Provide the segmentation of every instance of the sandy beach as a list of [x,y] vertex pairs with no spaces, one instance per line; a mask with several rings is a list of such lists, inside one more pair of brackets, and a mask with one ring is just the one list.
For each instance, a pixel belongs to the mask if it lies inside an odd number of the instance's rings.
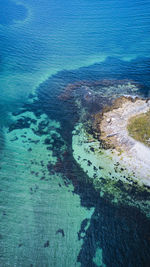
[[150,148],[147,146],[136,140],[130,136],[127,127],[130,118],[134,116],[148,112],[150,109],[150,100],[148,101],[141,99],[135,99],[134,101],[130,98],[122,97],[122,102],[119,108],[115,108],[107,112],[104,112],[102,118],[100,125],[101,139],[108,144],[113,147],[113,153],[118,157],[119,161],[126,165],[130,171],[134,171],[136,176],[140,179],[140,183],[141,182],[149,186],[150,186]]

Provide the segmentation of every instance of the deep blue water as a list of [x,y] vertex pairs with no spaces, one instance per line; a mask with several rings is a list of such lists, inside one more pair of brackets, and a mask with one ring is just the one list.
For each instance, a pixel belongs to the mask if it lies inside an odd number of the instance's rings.
[[[71,106],[58,101],[58,96],[67,84],[82,80],[119,79],[131,79],[143,85],[137,94],[147,97],[150,95],[150,37],[149,31],[150,19],[150,2],[146,0],[141,1],[137,0],[113,0],[76,0],[72,1],[64,0],[19,0],[0,0],[0,127],[10,124],[11,112],[14,112],[26,102],[30,93],[36,92],[39,98],[37,104],[27,109],[38,113],[40,109],[47,114],[49,118],[60,122],[62,126],[60,134],[67,144],[67,150],[69,155],[63,163],[62,180],[66,175],[68,184],[73,184],[74,192],[69,194],[78,195],[80,202],[74,202],[75,207],[79,206],[86,210],[95,209],[89,220],[81,214],[80,227],[75,234],[75,239],[82,240],[79,251],[75,246],[72,250],[76,252],[76,266],[89,267],[103,266],[112,267],[140,267],[148,267],[150,260],[150,221],[139,209],[127,206],[113,205],[107,198],[100,199],[91,184],[86,183],[86,176],[73,160],[71,149],[71,132],[77,119]],[[67,241],[53,248],[52,251],[56,250],[55,255],[51,252],[39,249],[38,245],[49,237],[45,236],[49,232],[50,246],[54,239],[51,228],[59,221],[60,225],[64,223],[64,216],[59,217],[59,213],[63,214],[63,208],[65,216],[74,216],[78,218],[79,214],[65,215],[65,201],[63,203],[60,211],[58,206],[54,204],[53,212],[48,209],[42,213],[40,209],[44,209],[44,205],[51,205],[51,201],[56,202],[63,192],[59,193],[59,185],[56,192],[48,180],[47,187],[53,190],[49,192],[43,193],[36,199],[30,202],[32,211],[24,205],[21,209],[25,209],[27,220],[27,232],[20,232],[15,229],[25,229],[24,215],[20,213],[20,220],[14,219],[12,214],[19,212],[20,200],[14,207],[10,205],[16,190],[22,190],[22,184],[20,187],[15,185],[10,190],[12,181],[16,181],[19,174],[13,169],[18,162],[16,146],[16,159],[15,164],[1,160],[2,165],[8,164],[8,174],[1,173],[1,191],[5,191],[0,197],[2,204],[3,215],[0,226],[1,251],[2,250],[0,267],[24,267],[28,266],[45,267],[54,266],[71,267],[71,255],[67,256],[67,251],[74,240]],[[73,225],[78,221],[66,219],[66,227],[68,231],[68,240],[74,230]],[[97,248],[101,248],[103,261],[98,264],[93,261]],[[59,157],[62,153],[60,149],[61,143],[55,140],[53,148],[55,156]],[[0,137],[0,143],[1,151],[5,151],[5,133],[1,130]],[[8,220],[2,220],[5,215],[4,210],[11,215]],[[24,240],[28,239],[29,232],[31,240],[24,248]],[[19,249],[14,246],[18,234],[19,238]],[[21,191],[26,204],[28,197]],[[60,258],[63,250],[63,258],[68,258],[67,262]],[[29,224],[32,216],[34,223]],[[12,177],[9,176],[12,167]],[[89,226],[85,230],[88,220]],[[70,196],[65,200],[69,201]],[[65,253],[62,247],[66,248]],[[50,221],[51,217],[55,220]]]
[[53,73],[63,69],[74,69],[83,66],[87,66],[102,61],[109,56],[129,60],[133,58],[149,56],[149,44],[150,40],[149,33],[149,16],[150,8],[149,1],[101,1],[97,0],[93,1],[52,1],[45,0],[36,2],[34,1],[20,1],[18,6],[17,2],[9,0],[5,1],[1,0],[1,10],[0,32],[1,36],[0,41],[1,52],[0,56],[1,60],[1,92],[2,96],[9,93],[10,100],[25,95],[37,87],[39,83]]

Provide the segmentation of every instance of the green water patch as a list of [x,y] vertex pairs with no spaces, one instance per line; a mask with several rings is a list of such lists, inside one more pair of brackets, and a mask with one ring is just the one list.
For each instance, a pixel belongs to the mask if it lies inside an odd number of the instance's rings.
[[130,136],[134,138],[136,140],[141,142],[150,147],[150,111],[146,112],[148,113],[144,113],[140,115],[132,117],[129,121],[127,128]]
[[12,122],[10,126],[4,129],[5,141],[5,145],[1,155],[0,169],[1,191],[0,201],[1,203],[0,222],[1,233],[0,237],[1,263],[2,266],[60,266],[60,261],[62,266],[81,266],[76,260],[82,245],[83,240],[78,240],[78,234],[82,222],[85,218],[89,220],[93,212],[93,208],[88,210],[80,205],[80,199],[78,195],[73,192],[74,188],[71,182],[64,178],[63,164],[67,149],[66,144],[60,133],[61,126],[59,122],[55,120],[51,120],[46,114],[42,113],[35,114],[30,108],[12,114]]

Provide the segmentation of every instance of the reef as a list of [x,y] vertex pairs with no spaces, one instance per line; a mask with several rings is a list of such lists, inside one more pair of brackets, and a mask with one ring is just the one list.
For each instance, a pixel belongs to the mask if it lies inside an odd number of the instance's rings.
[[76,82],[72,84],[68,84],[64,89],[63,93],[59,96],[60,99],[65,100],[78,97],[79,96],[83,96],[84,99],[88,101],[92,100],[96,101],[96,98],[93,96],[100,96],[105,95],[107,90],[107,97],[110,96],[112,97],[119,93],[119,94],[135,92],[138,90],[140,85],[134,81],[126,79],[118,80],[113,79],[115,80],[102,79],[104,80],[89,81],[83,80]]

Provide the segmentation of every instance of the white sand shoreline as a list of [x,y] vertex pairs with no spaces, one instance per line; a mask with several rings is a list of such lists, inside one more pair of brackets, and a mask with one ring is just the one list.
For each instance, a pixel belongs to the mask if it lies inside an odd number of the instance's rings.
[[130,137],[127,129],[127,125],[130,118],[137,115],[148,112],[150,109],[150,101],[139,99],[132,103],[130,98],[125,98],[124,102],[119,108],[111,110],[103,114],[102,120],[100,124],[101,139],[107,143],[114,146],[113,153],[118,157],[118,161],[123,164],[131,171],[135,172],[136,177],[138,178],[140,183],[147,184],[145,185],[150,186],[150,148],[143,144]]

